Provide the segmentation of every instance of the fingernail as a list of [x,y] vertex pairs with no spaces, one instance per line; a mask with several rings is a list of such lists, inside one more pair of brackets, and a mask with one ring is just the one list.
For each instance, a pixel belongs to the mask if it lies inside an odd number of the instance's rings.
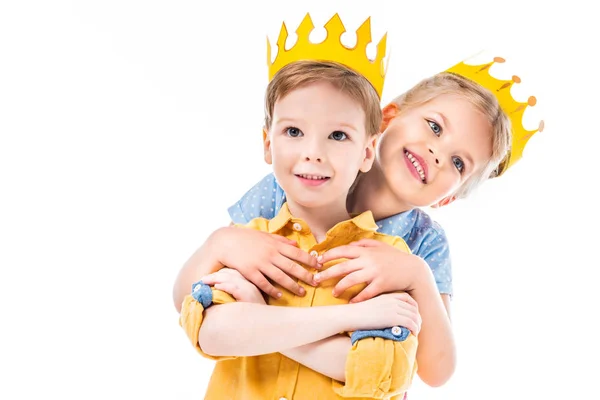
[[322,261],[323,257],[324,256],[320,255],[317,257],[317,261],[320,263]]
[[317,262],[316,269],[320,269],[324,266],[322,264],[318,263]]
[[276,295],[277,298],[281,298],[282,297],[282,293],[280,292],[279,291]]
[[337,297],[337,293],[334,291],[336,290],[332,291],[332,295],[335,297]]
[[320,274],[318,273],[314,275],[314,281],[317,282],[320,280]]
[[299,293],[300,295],[304,295],[305,294],[305,290],[301,287],[299,289]]

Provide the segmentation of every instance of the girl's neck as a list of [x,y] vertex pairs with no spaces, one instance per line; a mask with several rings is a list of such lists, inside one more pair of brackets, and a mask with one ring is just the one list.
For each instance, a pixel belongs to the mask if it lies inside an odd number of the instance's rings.
[[311,231],[318,243],[322,242],[325,238],[327,232],[338,223],[350,219],[350,216],[346,209],[344,199],[340,199],[336,204],[332,204],[317,208],[308,208],[294,202],[293,200],[287,199],[287,204],[290,212],[293,217],[301,219],[307,223]]
[[369,210],[373,213],[373,217],[377,221],[408,210],[413,208],[396,197],[393,192],[389,187],[379,166],[376,161],[370,171],[362,175],[360,179],[351,195],[348,197],[347,208],[351,213],[360,213]]

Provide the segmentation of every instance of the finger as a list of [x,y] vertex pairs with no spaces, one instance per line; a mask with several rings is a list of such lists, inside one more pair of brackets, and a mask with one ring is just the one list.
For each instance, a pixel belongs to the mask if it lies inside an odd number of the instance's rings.
[[276,240],[285,244],[290,244],[288,245],[296,246],[298,245],[296,241],[292,240],[280,235],[272,234],[270,235]]
[[290,246],[279,246],[280,254],[284,256],[289,259],[312,268],[317,268],[317,258],[304,251],[299,248]]
[[380,294],[380,292],[377,288],[373,281],[369,284],[361,291],[354,297],[350,299],[350,303],[356,303],[368,300],[374,297],[379,294]]
[[257,271],[256,273],[251,276],[250,275],[248,280],[254,284],[258,288],[263,292],[272,297],[277,299],[281,297],[282,295],[281,291],[272,284],[262,273]]
[[287,258],[282,255],[277,255],[273,261],[273,265],[277,267],[287,274],[288,276],[297,278],[310,285],[315,285],[314,281],[314,277],[312,273],[311,273],[303,267],[299,265],[295,262]]
[[343,245],[332,249],[327,251],[317,258],[317,261],[322,264],[333,260],[337,260],[341,258],[351,259],[358,258],[361,254],[361,250],[359,246]]
[[221,271],[219,271],[205,276],[200,279],[204,284],[211,286],[218,282],[220,282],[227,278],[226,277]]
[[396,298],[417,308],[418,308],[418,305],[416,301],[407,293],[403,292],[404,293],[396,293],[395,298]]
[[381,245],[382,243],[378,241],[371,239],[363,239],[356,241],[349,244],[350,246],[369,247],[376,247]]
[[218,290],[220,290],[229,294],[235,298],[236,300],[240,300],[241,295],[239,286],[232,282],[225,282],[223,283],[219,283],[215,284],[214,288]]
[[330,279],[345,276],[359,269],[358,264],[352,260],[348,260],[335,265],[325,270],[314,275],[315,282],[317,283],[326,281]]
[[416,322],[410,318],[404,318],[400,325],[408,329],[414,336],[418,336],[420,330]]
[[367,282],[367,276],[364,270],[358,270],[349,274],[340,280],[334,288],[333,291],[333,296],[337,297],[342,294],[348,289],[358,284],[362,283]]
[[263,267],[262,272],[272,280],[291,292],[297,295],[301,296],[305,296],[305,290],[293,279],[284,272],[277,266],[273,265]]

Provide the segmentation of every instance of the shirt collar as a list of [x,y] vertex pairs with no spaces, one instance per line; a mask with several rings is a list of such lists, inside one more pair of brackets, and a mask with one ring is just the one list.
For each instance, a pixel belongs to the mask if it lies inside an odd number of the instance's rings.
[[[357,215],[356,215],[350,220],[341,222],[331,229],[330,232],[341,224],[346,224],[351,223],[361,230],[366,231],[377,231],[378,227],[374,219],[371,211],[366,211]],[[290,212],[286,201],[282,206],[277,215],[269,221],[268,230],[269,233],[276,233],[294,219]]]

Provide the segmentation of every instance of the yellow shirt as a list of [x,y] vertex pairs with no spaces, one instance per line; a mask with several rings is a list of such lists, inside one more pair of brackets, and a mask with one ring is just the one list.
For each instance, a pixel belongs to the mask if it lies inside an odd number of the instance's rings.
[[[180,323],[195,349],[205,357],[217,361],[205,398],[209,400],[294,399],[306,400],[351,398],[356,399],[400,399],[411,383],[417,369],[416,356],[418,339],[412,333],[402,342],[377,337],[358,340],[352,346],[346,362],[345,383],[331,379],[288,358],[279,353],[250,357],[215,357],[208,355],[201,350],[198,340],[204,309],[190,294],[184,299],[180,316]],[[285,203],[279,213],[271,220],[257,218],[242,226],[249,228],[281,235],[297,242],[300,248],[308,252],[315,251],[320,254],[330,249],[362,239],[369,238],[387,243],[405,252],[411,251],[401,238],[378,233],[376,224],[370,211],[365,212],[347,221],[339,223],[329,230],[324,241],[318,244],[305,222],[292,216]],[[283,296],[279,299],[268,298],[268,305],[299,307],[304,307],[346,304],[366,285],[355,285],[337,298],[333,297],[332,290],[340,279],[332,279],[315,287],[297,281],[306,291],[306,296],[300,297],[282,289]],[[236,301],[229,294],[213,289],[213,305]],[[343,260],[337,260],[322,266],[326,269]]]

